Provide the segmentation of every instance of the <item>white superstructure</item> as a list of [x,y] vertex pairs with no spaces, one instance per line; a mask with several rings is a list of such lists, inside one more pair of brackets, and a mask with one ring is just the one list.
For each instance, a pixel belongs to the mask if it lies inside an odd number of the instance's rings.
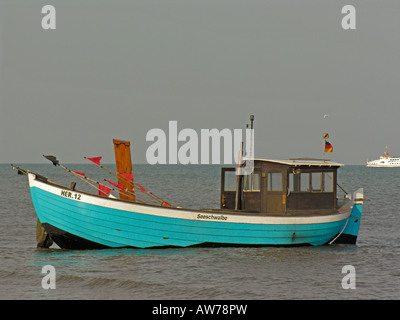
[[393,157],[388,154],[388,147],[386,147],[385,155],[380,157],[379,159],[370,161],[367,161],[367,167],[400,167],[400,158],[398,157]]

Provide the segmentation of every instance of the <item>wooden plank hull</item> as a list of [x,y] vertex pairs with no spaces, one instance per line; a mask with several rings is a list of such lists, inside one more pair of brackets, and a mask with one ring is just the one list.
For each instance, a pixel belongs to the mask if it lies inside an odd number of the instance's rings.
[[329,242],[348,228],[351,212],[339,213],[328,215],[301,217],[268,216],[233,213],[226,213],[185,209],[160,207],[156,206],[145,205],[68,190],[50,183],[36,180],[34,174],[29,174],[29,182],[33,203],[39,219],[46,231],[61,248],[78,249],[133,247],[141,248],[207,246],[211,245],[220,246],[267,246],[322,245]]

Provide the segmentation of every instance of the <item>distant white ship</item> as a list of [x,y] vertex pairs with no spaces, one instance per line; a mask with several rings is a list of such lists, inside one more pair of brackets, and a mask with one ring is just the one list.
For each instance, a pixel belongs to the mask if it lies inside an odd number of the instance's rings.
[[388,151],[388,147],[386,147],[385,155],[380,157],[379,159],[370,161],[367,161],[367,167],[400,167],[400,158],[398,157],[393,157],[389,155]]

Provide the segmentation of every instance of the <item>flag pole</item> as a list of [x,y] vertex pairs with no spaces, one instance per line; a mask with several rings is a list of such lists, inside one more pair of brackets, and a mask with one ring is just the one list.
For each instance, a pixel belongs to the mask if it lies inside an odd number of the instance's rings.
[[58,166],[65,170],[66,171],[72,174],[96,189],[101,191],[100,189],[91,183],[86,179],[86,177],[81,176],[81,175],[74,172],[60,164],[56,157],[49,155],[42,155],[43,157],[52,162],[54,166]]
[[90,161],[102,169],[106,171],[114,176],[118,178],[121,178],[136,186],[141,186],[137,188],[143,193],[147,195],[157,201],[161,203],[161,205],[170,207],[174,207],[173,206],[158,196],[154,195],[153,193],[146,190],[142,190],[145,189],[140,185],[135,182],[128,179],[119,173],[117,173],[117,174],[97,163],[92,161],[87,157],[85,157],[83,158]]
[[[84,176],[81,175],[75,172],[60,164],[58,160],[54,156],[50,156],[42,155],[44,157],[48,160],[52,162],[55,166],[58,166],[77,177],[99,191],[104,193],[105,192],[95,185],[92,183],[96,183],[97,185],[101,185],[108,188],[107,186],[91,178]],[[142,200],[141,204],[142,203],[149,204],[155,204],[140,197]],[[128,196],[130,194],[127,194],[125,190],[122,190],[123,193]],[[116,192],[117,190],[113,188],[109,188]],[[120,190],[117,191],[121,192]]]
[[[84,178],[89,180],[90,181],[102,186],[110,189],[116,192],[122,193],[127,196],[130,196],[129,191],[130,190],[120,189],[118,190],[114,188],[110,187],[107,186],[89,177],[86,177],[86,176],[82,178]],[[156,204],[152,202],[139,196],[137,197],[141,199],[141,201],[136,201],[138,200],[134,201],[137,202],[145,204],[150,204],[154,205]],[[97,188],[100,192],[104,193],[104,191],[99,188]]]
[[[135,196],[143,201],[137,201],[136,198],[134,202],[144,203],[146,204],[157,205],[157,204],[151,201],[140,196],[137,195]],[[118,192],[122,193],[127,196],[130,196],[131,191],[130,191],[127,189],[119,188],[119,190],[117,190],[113,188],[110,188],[113,190],[117,192]],[[103,180],[108,182],[110,182],[108,183],[115,185],[106,179]],[[123,187],[122,184],[121,186]]]

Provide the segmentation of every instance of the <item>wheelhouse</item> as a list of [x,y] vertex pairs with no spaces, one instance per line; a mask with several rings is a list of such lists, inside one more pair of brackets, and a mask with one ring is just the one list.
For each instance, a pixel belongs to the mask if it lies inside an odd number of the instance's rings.
[[250,175],[236,176],[236,168],[222,168],[221,177],[221,187],[220,208],[224,209],[263,214],[292,215],[317,214],[330,214],[337,211],[337,169],[343,165],[329,160],[305,158],[285,160],[268,160],[258,159],[254,160],[254,170]]

